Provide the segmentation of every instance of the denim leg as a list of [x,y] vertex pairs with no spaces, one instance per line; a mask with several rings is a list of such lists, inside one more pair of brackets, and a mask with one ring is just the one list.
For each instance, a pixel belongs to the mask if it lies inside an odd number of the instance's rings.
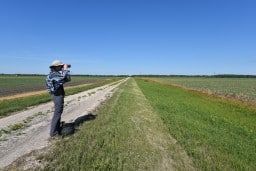
[[54,95],[52,96],[53,100],[55,109],[54,114],[52,118],[51,125],[50,136],[53,136],[59,133],[60,129],[60,125],[61,117],[63,111],[64,103],[64,96],[62,95],[56,96]]

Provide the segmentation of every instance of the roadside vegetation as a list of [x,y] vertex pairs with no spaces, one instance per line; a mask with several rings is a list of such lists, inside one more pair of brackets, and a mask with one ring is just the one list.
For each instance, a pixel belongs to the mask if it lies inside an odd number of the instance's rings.
[[241,103],[229,101],[224,99],[214,97],[173,86],[154,82],[147,80],[137,79],[136,81],[144,94],[154,109],[159,115],[169,129],[169,132],[185,150],[192,159],[196,166],[200,170],[256,170],[256,115],[256,108],[252,105],[246,105]]
[[39,112],[37,113],[32,116],[27,117],[27,118],[20,122],[15,123],[17,124],[10,125],[6,128],[0,129],[0,142],[6,140],[6,138],[1,136],[4,134],[7,135],[12,133],[14,131],[20,130],[24,128],[28,127],[31,121],[38,116],[44,116],[45,114],[41,112]]
[[[32,95],[27,97],[16,98],[14,99],[0,100],[0,118],[3,117],[10,115],[13,112],[19,111],[24,109],[28,107],[51,101],[51,97],[46,90],[45,93],[40,94],[36,95]],[[72,87],[68,87],[65,91],[66,91],[66,95],[70,95],[74,94],[90,89],[97,87],[102,86],[109,83],[117,81],[122,78],[115,77],[117,78],[108,79],[104,80],[100,80],[97,82],[96,82],[86,85]]]

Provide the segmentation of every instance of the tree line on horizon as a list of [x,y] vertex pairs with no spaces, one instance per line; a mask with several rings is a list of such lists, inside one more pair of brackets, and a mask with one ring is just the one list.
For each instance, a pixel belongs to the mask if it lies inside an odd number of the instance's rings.
[[[99,75],[81,74],[75,74],[72,76],[77,76],[94,77],[199,77],[216,78],[256,78],[256,75],[251,75],[233,74],[227,74],[209,75],[178,75],[172,74],[168,75],[154,74],[150,74],[132,75]],[[44,74],[6,74],[2,73],[1,76],[47,76]]]

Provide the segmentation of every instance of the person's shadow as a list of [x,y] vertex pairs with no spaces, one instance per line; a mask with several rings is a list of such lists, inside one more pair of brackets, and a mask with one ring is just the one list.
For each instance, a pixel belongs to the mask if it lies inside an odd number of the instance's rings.
[[74,122],[67,123],[62,121],[61,124],[60,136],[61,135],[63,137],[65,136],[74,134],[78,127],[83,123],[87,121],[90,121],[95,119],[96,117],[96,115],[92,113],[88,113],[88,114],[81,116],[77,118],[76,118]]

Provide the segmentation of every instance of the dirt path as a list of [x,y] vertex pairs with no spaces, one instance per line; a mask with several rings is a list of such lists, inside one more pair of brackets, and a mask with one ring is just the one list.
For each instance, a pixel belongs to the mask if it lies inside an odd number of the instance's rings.
[[[29,153],[34,150],[41,149],[50,145],[49,136],[50,124],[53,111],[53,103],[49,102],[18,113],[14,115],[4,118],[0,119],[0,170],[22,156]],[[62,121],[69,122],[73,122],[79,117],[87,115],[92,112],[105,100],[112,95],[114,90],[123,82],[127,80],[125,79],[118,82],[118,84],[111,84],[100,87],[83,92],[75,95],[69,96],[65,98],[65,104],[64,111],[62,117]]]

